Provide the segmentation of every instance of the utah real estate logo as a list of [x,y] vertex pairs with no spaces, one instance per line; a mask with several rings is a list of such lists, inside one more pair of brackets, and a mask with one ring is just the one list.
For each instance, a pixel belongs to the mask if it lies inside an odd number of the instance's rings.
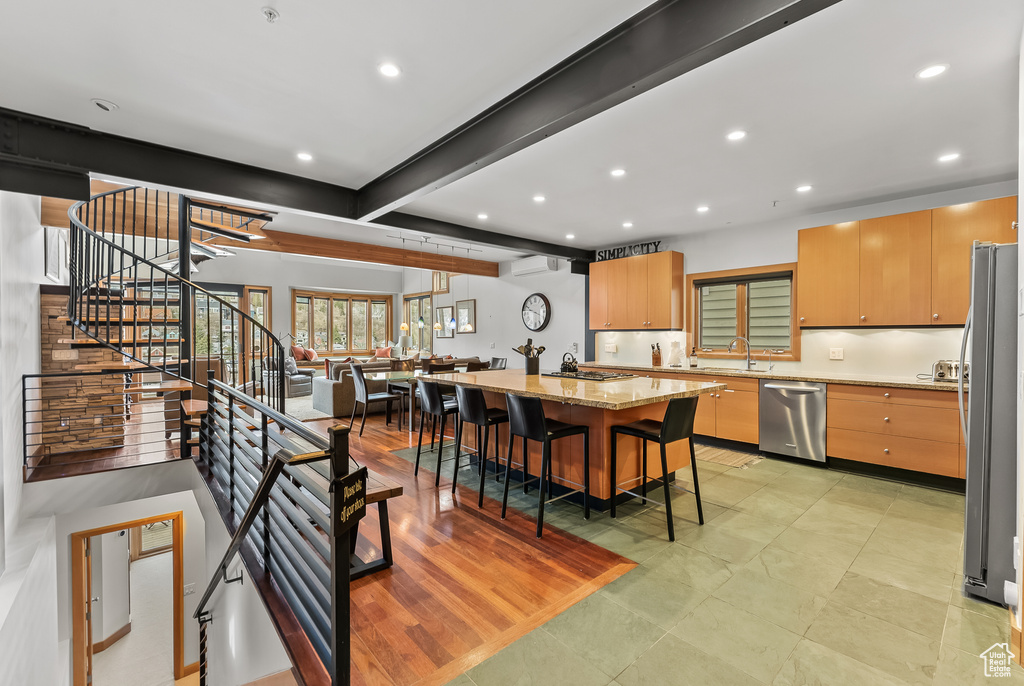
[[983,652],[979,656],[984,662],[984,675],[987,677],[1007,677],[1011,676],[1010,666],[1011,660],[1014,656],[1011,652],[1008,643],[996,643]]

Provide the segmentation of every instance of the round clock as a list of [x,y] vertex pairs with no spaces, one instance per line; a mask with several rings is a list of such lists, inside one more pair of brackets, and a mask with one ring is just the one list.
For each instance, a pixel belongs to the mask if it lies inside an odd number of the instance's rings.
[[551,311],[551,307],[547,297],[540,293],[534,293],[526,298],[522,307],[522,319],[525,326],[530,330],[536,332],[544,329],[550,321]]

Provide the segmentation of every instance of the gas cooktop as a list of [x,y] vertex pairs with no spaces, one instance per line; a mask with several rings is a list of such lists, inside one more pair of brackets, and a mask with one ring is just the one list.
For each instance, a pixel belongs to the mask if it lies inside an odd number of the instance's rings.
[[556,377],[580,380],[595,381],[608,381],[625,379],[634,377],[636,375],[610,372],[580,371],[578,372],[544,372],[544,376]]

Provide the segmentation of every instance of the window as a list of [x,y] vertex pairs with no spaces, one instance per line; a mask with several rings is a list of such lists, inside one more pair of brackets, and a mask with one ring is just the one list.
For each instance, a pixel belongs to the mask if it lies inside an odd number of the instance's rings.
[[293,291],[293,335],[297,344],[313,348],[320,354],[366,353],[377,347],[384,347],[392,337],[392,297],[334,293]]
[[794,321],[795,264],[783,264],[749,269],[689,275],[688,280],[692,294],[690,324],[689,329],[693,334],[693,343],[701,357],[744,357],[747,351],[740,342],[730,352],[729,345],[737,336],[749,339],[752,355],[759,355],[765,350],[784,351],[776,354],[779,359],[799,360],[799,330]]
[[[433,318],[431,302],[431,296],[427,294],[415,294],[405,297],[405,320],[408,324],[410,329],[409,333],[413,342],[412,348],[424,351],[432,351]],[[421,330],[418,323],[422,317],[424,325]]]

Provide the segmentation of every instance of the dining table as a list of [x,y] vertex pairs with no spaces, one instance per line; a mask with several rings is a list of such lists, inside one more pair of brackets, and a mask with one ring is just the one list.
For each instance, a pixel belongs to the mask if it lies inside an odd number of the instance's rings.
[[[409,390],[408,431],[412,434],[414,425],[415,397],[418,381],[422,378],[433,380],[431,376],[440,376],[425,373],[422,369],[418,368],[414,370],[382,371],[365,373],[366,380],[385,381],[389,391],[394,387]],[[455,368],[455,373],[462,373],[466,371],[466,365]],[[401,411],[405,412],[404,407]]]

